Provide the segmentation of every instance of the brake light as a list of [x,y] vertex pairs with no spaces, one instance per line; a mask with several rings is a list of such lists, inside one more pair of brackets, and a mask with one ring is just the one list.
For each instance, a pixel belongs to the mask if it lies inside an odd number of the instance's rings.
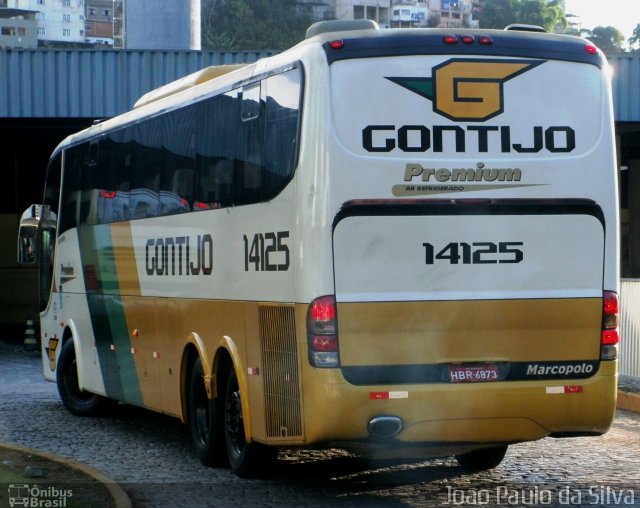
[[308,351],[309,361],[312,366],[322,368],[330,368],[339,366],[338,344],[337,329],[336,308],[335,299],[333,295],[319,297],[310,303],[307,314],[307,325]]
[[619,305],[618,296],[615,292],[605,291],[603,295],[603,310],[601,340],[601,360],[615,360],[618,356],[617,344],[619,343]]
[[344,45],[344,41],[342,40],[334,40],[329,43],[329,44],[332,49],[341,49]]
[[465,44],[473,44],[475,41],[475,37],[472,35],[464,35],[461,37],[461,41]]
[[598,52],[598,50],[596,46],[591,44],[587,44],[584,46],[585,52],[591,55],[596,55]]
[[458,39],[457,36],[453,35],[445,35],[443,38],[443,42],[446,44],[456,44],[458,43]]

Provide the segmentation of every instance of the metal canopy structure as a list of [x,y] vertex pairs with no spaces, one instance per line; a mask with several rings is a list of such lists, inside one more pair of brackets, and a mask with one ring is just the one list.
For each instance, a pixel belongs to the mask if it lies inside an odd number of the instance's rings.
[[[211,65],[249,63],[276,53],[254,51],[230,52],[68,50],[25,50],[21,51],[0,51],[0,118],[96,118],[111,117],[131,109],[138,98],[151,90]],[[640,56],[617,56],[608,58],[613,70],[613,88],[615,119],[619,122],[640,122],[640,89],[637,85],[640,81]]]
[[136,101],[144,94],[162,85],[209,66],[225,64],[249,63],[276,53],[251,51],[234,52],[124,51],[96,50],[15,50],[11,51],[0,51],[0,118],[98,118],[111,117],[131,109]]

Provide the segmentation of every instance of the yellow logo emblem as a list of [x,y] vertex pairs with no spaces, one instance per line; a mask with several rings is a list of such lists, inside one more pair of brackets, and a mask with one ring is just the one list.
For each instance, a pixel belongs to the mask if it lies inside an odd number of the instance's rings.
[[486,59],[450,59],[432,69],[432,78],[408,77],[387,77],[393,82],[432,101],[434,112],[455,121],[485,121],[504,112],[504,83],[545,62],[540,60]]

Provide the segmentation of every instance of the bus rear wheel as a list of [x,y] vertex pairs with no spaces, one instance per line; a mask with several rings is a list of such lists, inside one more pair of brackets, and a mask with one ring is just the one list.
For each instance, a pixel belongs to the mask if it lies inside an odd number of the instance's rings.
[[227,466],[224,441],[223,426],[223,403],[220,396],[213,399],[208,398],[204,382],[204,371],[201,360],[197,358],[191,370],[188,404],[189,414],[189,423],[197,456],[203,465],[210,466]]
[[273,462],[277,455],[277,448],[268,447],[256,442],[247,442],[244,429],[244,420],[242,410],[241,397],[236,372],[231,368],[226,386],[224,415],[225,427],[225,438],[228,456],[232,472],[241,477],[249,477],[254,476],[266,470]]
[[67,340],[62,347],[59,357],[56,369],[56,379],[59,395],[65,407],[73,414],[79,416],[94,416],[99,414],[108,407],[109,400],[99,395],[88,392],[81,389],[79,383],[77,362],[75,349],[73,340]]
[[498,466],[504,458],[509,446],[505,445],[503,446],[499,446],[477,450],[464,454],[455,456],[458,462],[463,468],[472,471],[482,471],[492,469]]

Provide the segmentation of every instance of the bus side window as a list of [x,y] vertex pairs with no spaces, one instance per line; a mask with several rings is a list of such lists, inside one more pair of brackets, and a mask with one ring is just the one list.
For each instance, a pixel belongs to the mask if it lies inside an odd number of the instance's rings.
[[133,171],[132,189],[130,193],[130,209],[131,219],[141,219],[160,216],[160,201],[159,197],[160,183],[160,172],[162,167],[161,124],[159,120],[155,119],[134,126],[133,161],[132,165]]
[[162,215],[168,215],[189,212],[194,192],[196,137],[197,106],[193,105],[180,110],[173,111],[164,116],[162,122],[163,131],[162,152],[163,167],[157,169],[162,171],[162,177],[159,196]]
[[257,203],[262,200],[262,182],[264,131],[265,127],[264,102],[261,92],[261,83],[246,88],[242,94],[241,120],[237,125],[238,129],[235,146],[235,166],[234,205]]
[[170,177],[171,181],[167,184],[167,182],[163,182],[163,188],[160,192],[161,215],[168,215],[187,212],[190,208],[189,204],[192,198],[193,190],[194,170],[189,168],[174,169],[170,174],[165,173],[164,177]]
[[200,210],[233,206],[233,183],[234,159],[236,150],[238,126],[240,122],[240,95],[236,89],[208,99],[200,105],[198,119],[197,154],[197,179],[193,210]]
[[203,161],[205,166],[199,173],[199,182],[196,194],[196,200],[194,203],[194,210],[211,209],[226,207],[231,206],[233,202],[233,173],[234,161],[227,159],[211,159]]
[[78,226],[79,215],[82,196],[82,179],[83,167],[85,163],[85,157],[88,153],[87,145],[84,144],[67,149],[64,154],[64,173],[62,179],[64,183],[62,199],[62,210],[65,212],[60,215],[60,234],[70,229]]
[[262,190],[262,166],[248,161],[238,161],[236,167],[235,195],[234,199],[234,203],[238,205],[256,203],[261,202]]
[[269,77],[264,81],[265,107],[264,167],[263,200],[270,200],[281,191],[291,178],[296,164],[300,112],[301,90],[301,72],[298,67],[287,72]]

